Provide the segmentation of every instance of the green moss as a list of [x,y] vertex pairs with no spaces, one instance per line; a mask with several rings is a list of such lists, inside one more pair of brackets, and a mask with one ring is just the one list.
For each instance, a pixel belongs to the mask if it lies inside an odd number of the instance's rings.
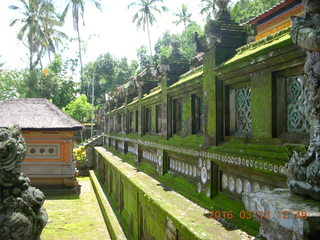
[[161,88],[159,87],[155,87],[157,88],[152,89],[149,94],[144,94],[143,98],[141,99],[143,100],[147,99],[161,93]]
[[215,138],[215,135],[217,131],[216,120],[216,72],[212,70],[216,65],[216,48],[211,48],[208,53],[204,54],[204,69],[203,86],[204,104],[206,107],[207,116],[205,116],[205,126],[206,144],[212,144]]
[[151,163],[143,162],[139,165],[134,160],[134,155],[130,153],[124,155],[118,152],[111,148],[106,149],[111,152],[116,156],[127,162],[139,170],[145,173],[154,178],[163,184],[167,187],[172,189],[194,202],[207,209],[209,217],[209,210],[216,211],[224,212],[232,211],[234,217],[228,221],[237,227],[247,232],[252,235],[258,235],[259,224],[251,219],[242,219],[239,217],[241,211],[246,211],[245,207],[241,201],[232,199],[222,194],[220,194],[212,199],[205,196],[205,194],[198,194],[196,185],[192,182],[187,179],[182,177],[169,174],[160,175],[156,173],[155,167]]
[[49,219],[47,224],[41,235],[41,240],[80,240],[84,239],[88,240],[103,239],[111,239],[108,232],[97,201],[88,177],[78,178],[79,182],[82,187],[80,196],[76,195],[65,195],[47,196],[44,205],[48,213]]
[[219,70],[223,69],[228,66],[232,64],[232,65],[238,62],[243,62],[247,60],[255,58],[266,53],[293,43],[290,36],[288,32],[286,34],[270,40],[270,41],[266,42],[263,44],[253,48],[250,48],[237,54],[232,58],[225,62],[225,63],[218,67]]
[[184,83],[198,78],[202,76],[203,75],[203,71],[202,70],[198,70],[200,71],[193,73],[193,74],[188,76],[180,79],[175,83],[169,86],[171,87],[168,88],[173,88],[179,85]]
[[126,135],[125,134],[117,133],[108,133],[108,135],[118,137],[128,138],[136,140],[140,140],[148,142],[148,141],[169,146],[174,146],[179,147],[183,146],[186,148],[199,149],[201,144],[203,144],[204,140],[204,137],[200,135],[191,135],[191,134],[185,137],[182,137],[178,135],[174,135],[170,138],[168,140],[164,139],[159,136],[155,135],[149,135],[140,136],[136,134],[131,133]]

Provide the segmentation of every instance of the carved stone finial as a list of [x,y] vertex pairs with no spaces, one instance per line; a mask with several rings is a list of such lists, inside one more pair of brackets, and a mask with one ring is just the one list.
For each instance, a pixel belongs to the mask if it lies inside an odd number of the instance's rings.
[[9,129],[0,128],[0,227],[0,239],[13,240],[34,240],[39,238],[42,231],[47,222],[47,214],[45,210],[42,206],[45,198],[42,192],[35,188],[30,186],[30,181],[21,171],[21,164],[24,158],[26,149],[24,139],[22,138],[20,129],[16,127]]
[[178,41],[172,41],[171,46],[172,44],[172,55],[175,56],[179,56],[181,55],[179,50],[180,44],[180,42]]
[[300,153],[294,152],[289,163],[286,166],[285,172],[287,176],[287,183],[291,191],[298,194],[311,196],[315,199],[320,200],[320,5],[318,0],[304,0],[305,12],[304,17],[292,17],[292,23],[291,38],[297,45],[307,51],[307,59],[304,67],[306,86],[308,91],[308,95],[305,104],[307,108],[307,118],[309,119],[310,127],[310,143],[306,153]]
[[217,7],[218,5],[219,11],[217,13],[217,19],[222,20],[230,20],[230,16],[231,18],[229,11],[227,9],[227,5],[228,5],[230,0],[217,0],[216,3]]

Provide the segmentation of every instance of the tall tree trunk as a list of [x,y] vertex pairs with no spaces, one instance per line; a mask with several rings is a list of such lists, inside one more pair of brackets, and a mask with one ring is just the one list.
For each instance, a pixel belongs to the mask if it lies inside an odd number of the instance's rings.
[[149,21],[147,17],[147,30],[149,43],[149,47],[151,59],[152,63],[153,61],[153,57],[151,43],[150,31],[149,26]]
[[83,67],[82,56],[81,43],[80,32],[79,28],[79,24],[77,22],[77,27],[78,43],[79,53],[80,69],[80,76],[81,86],[80,90],[83,86],[83,81],[82,77],[83,73]]

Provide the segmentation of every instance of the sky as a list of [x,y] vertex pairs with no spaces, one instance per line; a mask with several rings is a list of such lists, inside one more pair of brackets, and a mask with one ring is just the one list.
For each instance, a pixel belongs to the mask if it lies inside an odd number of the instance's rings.
[[[126,57],[129,59],[136,59],[136,49],[142,45],[148,46],[148,42],[147,33],[141,29],[137,29],[136,25],[132,22],[132,18],[137,9],[132,7],[129,10],[127,6],[134,0],[101,0],[102,6],[102,12],[98,10],[87,0],[84,18],[85,22],[85,26],[81,25],[80,30],[83,39],[86,43],[86,50],[83,58],[84,64],[94,60],[100,55],[108,52],[117,58]],[[8,8],[10,4],[17,4],[17,0],[0,0],[0,62],[5,62],[4,68],[15,69],[19,69],[27,67],[27,49],[17,39],[17,33],[19,29],[19,25],[9,27],[10,21],[15,17],[19,17],[19,13]],[[164,4],[169,8],[169,12],[160,15],[156,15],[158,21],[151,27],[151,36],[152,46],[156,43],[157,39],[161,37],[164,31],[168,30],[172,33],[182,33],[183,26],[177,26],[172,23],[177,18],[172,14],[177,12],[182,3],[186,4],[190,13],[192,13],[191,19],[195,21],[202,26],[204,25],[204,17],[199,14],[200,8],[200,0],[163,0]],[[66,48],[62,51],[62,56],[66,58],[76,58],[77,41],[67,41]],[[66,17],[66,24],[61,30],[66,33],[71,38],[75,38],[76,34],[73,29],[71,13]],[[66,0],[54,0],[62,10],[65,5]]]

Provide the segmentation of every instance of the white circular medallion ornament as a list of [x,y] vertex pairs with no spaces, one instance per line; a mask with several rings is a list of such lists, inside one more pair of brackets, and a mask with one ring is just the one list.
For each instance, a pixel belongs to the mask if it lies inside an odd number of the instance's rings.
[[251,185],[249,181],[247,180],[245,180],[244,183],[244,189],[243,187],[244,192],[249,193],[251,192]]
[[254,163],[253,160],[250,160],[250,167],[253,167]]
[[231,192],[234,191],[235,187],[235,183],[234,178],[230,176],[228,182],[228,187]]
[[207,165],[206,166],[209,171],[211,167],[211,161],[209,160],[207,160]]
[[209,198],[211,194],[210,188],[208,187],[206,191],[206,196]]
[[224,173],[222,176],[222,188],[225,188],[223,189],[227,188],[228,184],[228,178]]
[[201,183],[198,183],[198,193],[201,193]]
[[234,191],[235,187],[235,183],[234,178],[230,176],[228,180],[228,187],[231,192]]
[[200,157],[198,160],[198,167],[201,168],[202,166],[202,159]]
[[202,167],[201,170],[201,180],[204,185],[207,181],[208,174],[207,173],[207,169],[204,167]]
[[242,194],[241,193],[243,189],[242,186],[242,180],[239,178],[237,178],[236,181],[236,191],[238,194]]
[[259,183],[255,182],[253,185],[253,192],[256,192],[260,191],[260,187]]
[[197,175],[197,170],[196,166],[193,166],[193,177],[196,177]]
[[276,165],[274,165],[274,172],[277,173],[278,173],[278,166]]

